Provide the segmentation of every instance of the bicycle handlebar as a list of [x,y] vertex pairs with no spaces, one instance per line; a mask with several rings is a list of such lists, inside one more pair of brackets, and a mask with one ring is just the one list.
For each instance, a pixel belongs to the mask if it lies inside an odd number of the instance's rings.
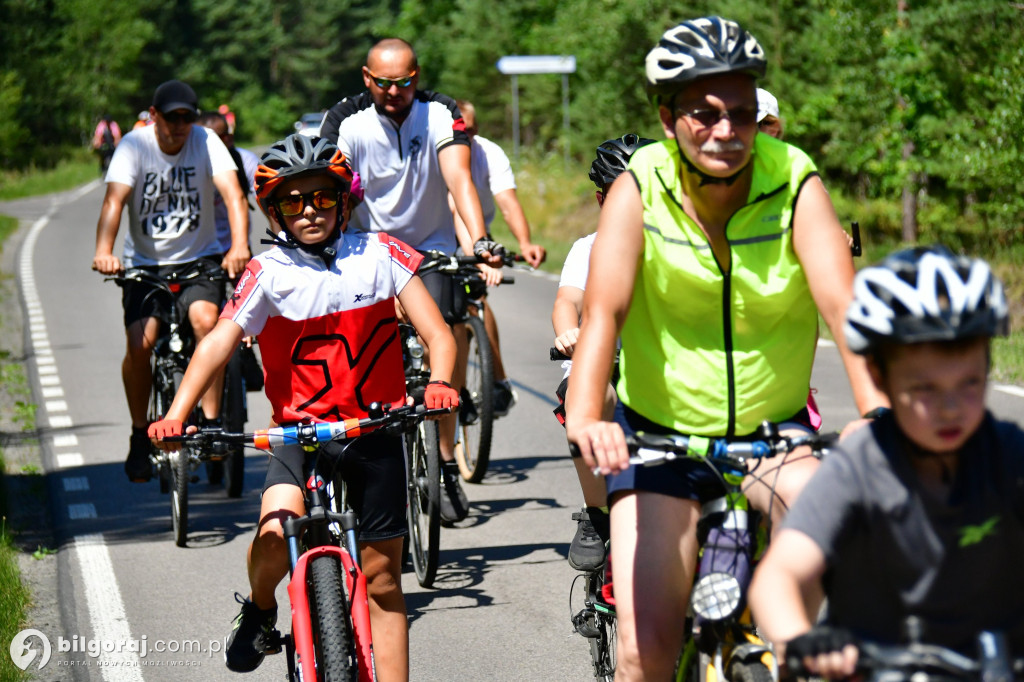
[[232,280],[223,269],[205,269],[195,268],[183,274],[175,272],[164,275],[160,275],[151,271],[140,268],[128,268],[118,275],[105,276],[103,281],[114,281],[119,283],[130,281],[150,283],[162,288],[169,289],[174,283],[183,283],[204,276],[212,281],[228,282]]
[[[1024,659],[1012,658],[1007,649],[1004,636],[998,632],[986,631],[978,634],[977,641],[981,656],[976,659],[939,645],[917,642],[901,645],[888,645],[871,642],[861,642],[857,644],[858,652],[857,671],[878,682],[908,682],[912,680],[982,680],[986,682],[1010,682],[1024,670]],[[787,666],[791,675],[804,676],[811,675],[799,659],[787,660]]]
[[235,444],[251,444],[260,449],[268,451],[281,445],[292,444],[311,446],[324,442],[356,438],[379,429],[394,429],[400,431],[428,417],[451,414],[451,408],[428,409],[422,405],[415,406],[407,405],[396,407],[374,403],[370,409],[370,416],[361,419],[355,418],[332,422],[322,422],[283,427],[279,426],[250,433],[228,433],[217,427],[206,427],[194,433],[163,438],[163,442],[196,444],[206,446],[218,443]]
[[683,458],[716,460],[740,468],[749,460],[764,458],[786,453],[802,446],[810,446],[814,452],[821,452],[838,440],[838,433],[814,433],[796,437],[778,435],[775,425],[765,421],[761,428],[774,432],[763,440],[747,441],[733,441],[723,438],[710,438],[699,436],[674,435],[670,436],[638,434],[626,437],[627,446],[631,452],[630,463],[634,465],[651,466]]

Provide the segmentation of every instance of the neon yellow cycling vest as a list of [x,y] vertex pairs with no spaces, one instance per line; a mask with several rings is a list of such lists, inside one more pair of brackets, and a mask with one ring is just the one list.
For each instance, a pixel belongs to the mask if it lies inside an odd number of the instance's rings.
[[640,148],[628,166],[638,185],[644,208],[644,249],[637,272],[631,306],[621,334],[619,396],[625,405],[656,423],[682,433],[715,436],[748,435],[765,419],[780,421],[795,415],[806,403],[817,335],[817,312],[803,271],[792,246],[793,205],[803,183],[817,172],[813,163],[801,150],[763,134],[756,135],[749,201],[727,221],[726,233],[731,255],[731,272],[722,272],[702,231],[684,212],[681,203],[680,154],[674,139]]

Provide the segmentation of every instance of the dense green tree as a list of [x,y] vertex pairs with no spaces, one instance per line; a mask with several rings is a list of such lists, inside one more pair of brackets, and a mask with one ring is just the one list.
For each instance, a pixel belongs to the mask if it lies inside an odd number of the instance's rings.
[[[1019,240],[1024,214],[1024,9],[1007,0],[693,0],[684,7],[662,0],[297,0],[176,0],[167,4],[114,3],[110,0],[0,0],[0,25],[18,28],[0,32],[0,162],[7,168],[50,163],[69,145],[84,144],[98,115],[112,112],[125,126],[149,103],[156,84],[173,77],[193,83],[205,108],[227,102],[238,115],[243,136],[280,137],[303,112],[324,109],[343,96],[363,90],[360,72],[368,48],[379,38],[395,36],[411,41],[421,58],[421,86],[475,101],[484,134],[509,144],[512,138],[511,80],[497,71],[496,60],[505,55],[575,55],[578,70],[570,76],[570,134],[563,132],[561,78],[552,74],[519,77],[521,141],[532,154],[561,154],[567,147],[585,164],[597,142],[630,130],[659,138],[660,125],[643,89],[643,58],[662,31],[680,20],[713,13],[736,19],[753,32],[765,48],[770,66],[764,84],[778,96],[789,139],[812,154],[830,185],[858,201],[861,212],[876,199],[895,207],[902,198],[907,225],[931,240],[985,230],[1003,243]],[[899,214],[876,219],[899,229]]]

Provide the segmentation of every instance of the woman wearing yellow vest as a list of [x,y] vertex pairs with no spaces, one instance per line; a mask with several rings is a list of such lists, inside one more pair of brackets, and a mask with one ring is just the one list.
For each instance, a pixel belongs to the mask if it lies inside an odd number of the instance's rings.
[[[645,60],[648,92],[655,98],[667,140],[638,150],[605,199],[593,251],[566,410],[568,436],[588,463],[606,475],[611,503],[611,530],[618,631],[616,680],[669,679],[684,638],[683,624],[696,558],[700,500],[715,483],[706,467],[679,459],[654,469],[630,467],[623,434],[638,431],[738,438],[750,436],[765,418],[792,430],[809,430],[806,405],[820,312],[834,334],[861,414],[889,403],[872,385],[862,360],[846,349],[841,324],[852,293],[854,269],[848,243],[812,161],[797,148],[758,132],[755,87],[767,68],[763,51],[755,38],[733,21],[708,16],[670,28]],[[745,492],[753,505],[778,521],[818,464],[798,451],[785,463],[763,461]],[[614,421],[601,421],[601,401],[621,334],[619,399]]]

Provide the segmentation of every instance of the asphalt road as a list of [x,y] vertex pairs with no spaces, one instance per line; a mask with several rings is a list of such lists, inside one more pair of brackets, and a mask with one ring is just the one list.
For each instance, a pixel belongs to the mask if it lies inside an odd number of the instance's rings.
[[[238,680],[222,665],[222,647],[238,609],[232,593],[247,593],[245,554],[255,526],[266,458],[254,453],[247,458],[245,493],[240,500],[227,499],[222,490],[201,482],[191,486],[189,547],[177,548],[171,538],[169,498],[155,484],[128,484],[122,468],[130,425],[119,373],[124,344],[119,289],[89,269],[103,187],[98,182],[74,192],[0,204],[0,212],[21,218],[27,231],[18,258],[31,371],[58,542],[58,586],[55,594],[36,595],[37,600],[53,599],[59,605],[61,623],[30,623],[44,633],[52,646],[51,661],[36,675],[52,680]],[[551,277],[524,273],[492,295],[502,329],[504,356],[518,394],[518,406],[497,424],[490,472],[482,484],[465,486],[473,508],[469,519],[442,533],[441,565],[435,590],[420,589],[412,573],[405,574],[413,680],[591,680],[587,642],[571,630],[569,595],[574,573],[564,561],[575,526],[569,516],[582,502],[561,429],[551,414],[560,369],[546,358],[551,341],[550,310],[557,284]],[[820,347],[813,379],[826,428],[837,428],[856,415],[835,349]],[[990,401],[999,415],[1018,419],[1024,411],[1023,397],[996,389]],[[265,426],[270,411],[262,394],[249,394],[249,428]],[[284,658],[270,656],[248,681],[284,679]],[[280,625],[288,627],[287,596],[282,585]],[[260,218],[254,222],[254,237],[264,229]]]

